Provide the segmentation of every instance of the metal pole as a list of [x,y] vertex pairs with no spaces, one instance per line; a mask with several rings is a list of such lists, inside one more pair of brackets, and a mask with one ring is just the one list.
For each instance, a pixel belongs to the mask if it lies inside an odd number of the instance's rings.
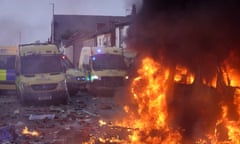
[[52,18],[51,31],[51,43],[54,43],[54,27],[55,29],[54,24],[54,3],[50,3],[52,6]]
[[21,43],[21,32],[19,32],[19,46]]

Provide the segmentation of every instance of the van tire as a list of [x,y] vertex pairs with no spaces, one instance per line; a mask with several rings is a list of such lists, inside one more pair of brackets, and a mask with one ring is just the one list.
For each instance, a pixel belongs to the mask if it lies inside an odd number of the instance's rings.
[[18,88],[16,86],[16,91],[17,99],[20,100],[20,92]]
[[28,105],[29,104],[25,98],[23,97],[25,96],[20,93],[20,95],[19,100],[21,105],[24,106]]
[[26,105],[27,104],[25,99],[24,99],[22,94],[21,93],[17,87],[16,90],[17,98],[20,104],[22,105]]
[[56,105],[67,105],[69,101],[69,98],[67,97],[63,98],[61,98],[61,99],[57,101]]
[[64,94],[65,92],[64,97],[59,98],[56,102],[55,104],[58,105],[67,105],[70,100],[70,96],[68,91],[67,90],[64,92]]
[[68,86],[68,92],[70,96],[73,96],[77,94],[79,90],[75,88]]

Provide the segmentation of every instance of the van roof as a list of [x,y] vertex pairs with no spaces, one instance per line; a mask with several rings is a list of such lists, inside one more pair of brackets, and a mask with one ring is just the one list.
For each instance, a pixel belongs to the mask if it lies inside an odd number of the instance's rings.
[[19,45],[20,55],[21,56],[36,55],[41,54],[39,55],[50,54],[60,54],[60,52],[55,44],[22,44],[24,45]]

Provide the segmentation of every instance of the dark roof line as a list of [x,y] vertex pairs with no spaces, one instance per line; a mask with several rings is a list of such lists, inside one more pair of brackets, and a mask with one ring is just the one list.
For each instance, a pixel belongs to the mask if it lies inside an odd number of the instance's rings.
[[79,16],[80,18],[80,16],[93,17],[91,16],[100,17],[128,17],[126,16],[120,16],[106,15],[83,15],[69,14],[54,14],[54,16]]

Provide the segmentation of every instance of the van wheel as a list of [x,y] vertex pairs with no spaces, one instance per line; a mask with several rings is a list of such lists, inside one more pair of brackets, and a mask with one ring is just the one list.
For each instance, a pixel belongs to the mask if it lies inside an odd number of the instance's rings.
[[64,96],[64,97],[59,98],[58,100],[54,102],[54,104],[59,105],[67,105],[70,99],[68,92],[66,92]]
[[68,98],[62,98],[55,103],[57,105],[67,105],[68,103]]
[[17,99],[20,100],[20,92],[18,88],[16,88],[16,91]]
[[87,91],[91,91],[91,87],[92,87],[90,83],[87,83],[86,85],[86,89]]
[[20,92],[19,97],[19,101],[22,106],[25,106],[29,104],[22,94]]
[[20,104],[22,105],[26,105],[26,102],[23,97],[21,93],[17,87],[16,91],[17,95],[17,98]]
[[21,105],[24,106],[26,105],[26,102],[21,96],[19,100]]

